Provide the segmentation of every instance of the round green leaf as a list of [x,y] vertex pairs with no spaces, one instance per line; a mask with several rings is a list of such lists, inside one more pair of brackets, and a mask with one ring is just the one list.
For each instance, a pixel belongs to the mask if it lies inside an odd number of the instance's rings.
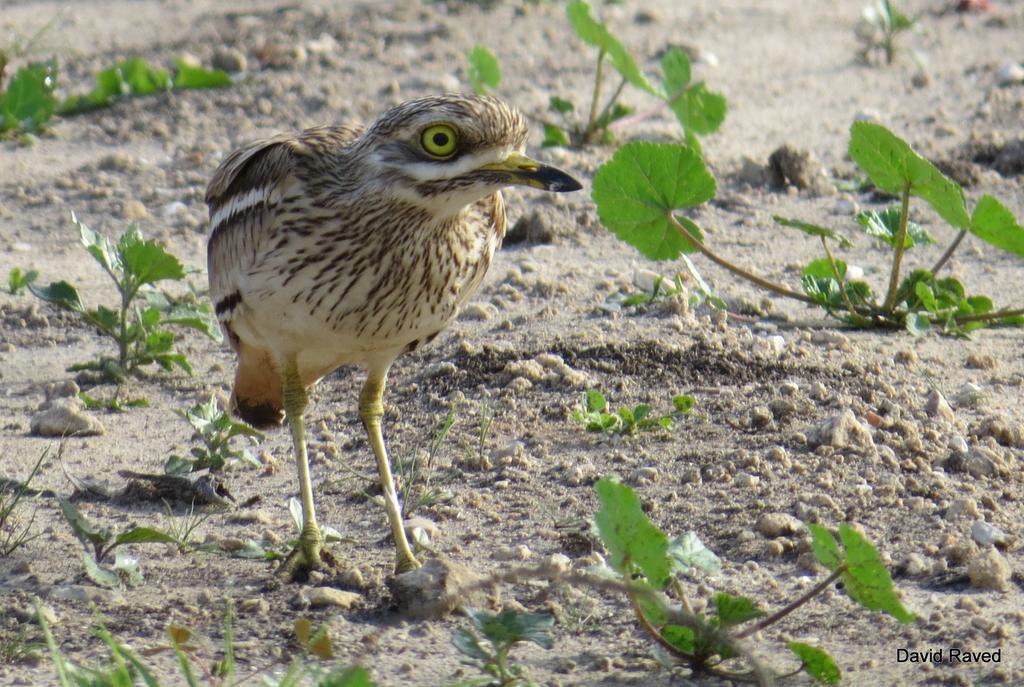
[[[599,169],[593,181],[592,197],[597,205],[600,221],[619,238],[638,249],[647,257],[657,260],[675,259],[682,253],[696,251],[695,246],[675,229],[668,216],[679,209],[699,205],[715,196],[716,182],[699,155],[691,149],[680,145],[643,142],[633,142],[620,147],[613,157]],[[697,225],[685,218],[678,220],[692,231]]]
[[956,228],[966,229],[970,224],[961,187],[940,172],[933,164],[919,155],[904,141],[881,125],[857,120],[852,124],[849,152],[854,161],[867,173],[873,183],[881,190],[895,194],[901,194],[908,183],[911,194],[926,200],[940,216]]

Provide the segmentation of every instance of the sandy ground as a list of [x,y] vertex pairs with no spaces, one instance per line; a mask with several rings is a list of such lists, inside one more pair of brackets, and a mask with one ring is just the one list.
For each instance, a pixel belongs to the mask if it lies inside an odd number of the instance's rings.
[[[597,509],[592,484],[614,472],[635,486],[656,522],[672,534],[694,529],[723,560],[723,571],[691,588],[699,604],[717,590],[746,594],[775,609],[823,575],[808,562],[804,531],[769,538],[756,524],[767,513],[826,523],[855,522],[878,544],[906,603],[921,619],[907,626],[856,607],[833,589],[754,642],[756,654],[781,670],[792,668],[783,640],[815,641],[833,653],[850,685],[1024,684],[1024,580],[1021,559],[1024,360],[1019,330],[991,330],[962,339],[837,330],[800,305],[769,298],[770,314],[727,319],[666,304],[638,313],[608,313],[601,305],[647,270],[673,275],[681,264],[651,264],[602,229],[589,196],[589,179],[614,149],[540,149],[540,126],[533,126],[531,152],[578,175],[587,189],[571,196],[508,192],[510,222],[536,213],[551,240],[505,246],[469,311],[429,348],[400,359],[392,373],[384,429],[394,456],[421,453],[453,407],[457,418],[430,476],[448,497],[415,513],[436,523],[435,550],[482,573],[563,554],[582,567],[594,556],[584,523]],[[404,98],[466,88],[465,52],[477,42],[490,46],[504,66],[500,94],[539,120],[552,93],[587,102],[594,55],[572,36],[559,3],[265,3],[227,9],[206,1],[12,2],[0,10],[0,47],[20,44],[48,24],[25,59],[58,56],[61,93],[85,91],[94,71],[136,54],[165,66],[185,51],[209,66],[218,48],[235,48],[248,59],[245,76],[230,89],[144,98],[64,121],[30,147],[0,144],[0,275],[17,266],[39,269],[42,283],[64,278],[79,284],[93,304],[114,298],[68,221],[71,210],[97,231],[118,235],[130,216],[199,272],[192,280],[205,284],[205,184],[225,153],[262,134],[330,122],[366,120]],[[695,71],[729,99],[727,122],[704,144],[720,193],[697,217],[721,254],[792,285],[818,245],[771,223],[775,213],[833,225],[855,242],[842,257],[852,264],[882,267],[887,255],[848,219],[851,207],[881,207],[870,195],[771,189],[750,173],[784,143],[813,153],[832,179],[851,177],[846,131],[856,115],[887,124],[930,157],[960,169],[970,201],[990,192],[1024,217],[1024,176],[971,160],[980,142],[1000,146],[1024,136],[1024,86],[996,86],[998,66],[1024,57],[1024,2],[996,0],[990,12],[959,14],[945,1],[908,3],[920,19],[896,65],[884,69],[857,63],[854,30],[861,1],[651,2],[604,6],[602,15],[652,74],[665,45],[689,45],[705,54]],[[49,609],[62,650],[76,660],[98,660],[105,648],[85,629],[94,619],[89,598],[114,634],[138,650],[159,645],[170,622],[192,627],[205,658],[218,658],[226,596],[237,603],[237,659],[245,672],[282,664],[296,649],[289,629],[300,615],[329,624],[341,664],[361,662],[382,685],[444,685],[466,675],[449,640],[464,618],[412,623],[391,612],[386,585],[392,560],[382,509],[372,501],[373,465],[355,409],[361,372],[344,368],[320,384],[308,416],[320,518],[346,535],[334,548],[350,572],[318,582],[360,593],[351,609],[304,607],[305,586],[277,583],[268,564],[216,554],[137,545],[146,583],[121,593],[102,590],[86,580],[76,542],[51,497],[37,498],[36,540],[0,562],[1,640],[9,647],[36,595]],[[48,449],[36,486],[72,493],[65,472],[122,487],[121,469],[159,474],[168,455],[192,448],[191,428],[172,411],[227,392],[233,360],[227,348],[190,333],[183,342],[196,374],[154,374],[130,386],[150,407],[119,414],[96,412],[106,434],[67,440],[57,461],[57,440],[30,436],[29,426],[49,387],[74,379],[65,368],[106,348],[95,332],[30,296],[0,296],[0,475],[18,479]],[[514,653],[541,685],[718,684],[714,679],[675,677],[657,666],[621,600],[534,583],[504,589],[506,606],[556,613],[555,648],[523,647]],[[281,465],[276,472],[239,469],[224,477],[243,508],[209,513],[195,539],[228,545],[251,538],[292,536],[287,503],[295,488],[287,435],[278,431],[254,451]],[[666,408],[673,393],[694,394],[698,411],[668,432],[621,438],[586,433],[570,416],[587,386],[601,387],[616,406],[646,402]],[[949,266],[971,289],[1019,307],[1024,301],[1020,261],[969,238]],[[78,502],[83,512],[106,526],[165,525],[161,503],[139,499]],[[1002,530],[1003,591],[972,585],[968,566],[992,552],[971,539],[978,520]],[[1000,650],[1001,662],[971,665],[899,663],[897,649]],[[847,409],[868,428],[869,440],[815,446],[815,428]],[[0,664],[2,684],[54,684],[52,665],[45,659]],[[765,297],[698,259],[701,270],[737,308]],[[940,241],[914,257],[932,263],[953,235],[921,206],[914,214]],[[675,123],[662,114],[620,134],[622,139],[673,136]],[[951,400],[950,415],[927,410],[933,389]],[[554,354],[575,373],[553,367],[521,382]],[[654,103],[627,89],[624,101],[643,109]],[[480,421],[493,413],[493,424],[481,443]],[[156,657],[161,672],[175,675],[170,659]]]

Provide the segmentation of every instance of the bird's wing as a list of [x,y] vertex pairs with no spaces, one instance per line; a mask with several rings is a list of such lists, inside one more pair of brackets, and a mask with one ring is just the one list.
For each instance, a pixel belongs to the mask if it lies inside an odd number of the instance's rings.
[[233,313],[243,302],[239,287],[246,272],[256,264],[278,231],[280,203],[285,196],[303,196],[310,169],[334,152],[345,147],[361,134],[360,128],[343,126],[309,129],[297,135],[284,134],[254,142],[231,153],[218,168],[207,188],[205,200],[210,213],[210,231],[208,245],[208,268],[211,298],[219,320],[228,330]]

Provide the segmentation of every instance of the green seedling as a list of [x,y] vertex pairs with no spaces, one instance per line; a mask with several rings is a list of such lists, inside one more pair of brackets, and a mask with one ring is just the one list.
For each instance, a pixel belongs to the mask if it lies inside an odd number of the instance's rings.
[[496,57],[486,48],[478,44],[467,54],[468,68],[468,78],[474,92],[480,95],[486,95],[493,92],[499,87],[501,79],[500,65]]
[[[546,122],[544,145],[578,146],[596,143],[607,143],[613,140],[612,128],[648,117],[665,107],[670,108],[683,128],[686,139],[696,146],[697,136],[711,134],[719,128],[726,114],[726,99],[721,95],[710,91],[703,82],[691,83],[691,61],[686,53],[676,48],[667,51],[661,60],[662,80],[660,84],[652,83],[643,73],[630,53],[605,25],[592,17],[590,5],[583,0],[574,0],[567,5],[567,16],[574,31],[580,40],[598,49],[593,90],[585,123],[569,124],[576,107],[572,101],[555,95],[549,100],[549,109],[562,120],[562,125]],[[627,84],[660,100],[658,108],[631,117],[634,110],[618,101]],[[622,77],[611,96],[601,105],[606,63]]]
[[33,283],[38,277],[38,271],[32,269],[25,271],[18,267],[14,267],[9,271],[7,289],[9,294],[14,295],[19,295]]
[[522,666],[510,664],[508,656],[515,645],[522,642],[532,642],[545,649],[550,649],[554,642],[549,632],[554,623],[554,617],[548,614],[520,613],[506,610],[496,614],[467,608],[465,612],[472,622],[473,629],[459,628],[451,641],[457,649],[468,658],[467,663],[480,669],[487,677],[472,679],[458,683],[459,687],[530,687],[534,684],[525,677]]
[[634,435],[639,432],[661,429],[672,429],[675,420],[691,412],[696,401],[691,395],[675,395],[672,400],[674,410],[670,413],[662,415],[652,415],[653,408],[647,404],[640,404],[631,408],[623,408],[611,413],[608,401],[600,391],[592,389],[586,392],[581,407],[577,408],[573,415],[573,419],[586,427],[587,431]]
[[109,276],[118,290],[120,302],[115,309],[101,305],[92,309],[85,305],[77,288],[65,281],[55,282],[46,287],[29,286],[36,296],[79,315],[81,319],[117,344],[117,358],[104,356],[96,360],[73,365],[71,371],[94,371],[106,379],[122,384],[147,365],[156,364],[168,371],[176,367],[191,375],[192,369],[185,355],[174,349],[179,336],[167,328],[172,326],[198,330],[218,342],[221,338],[221,333],[207,305],[171,303],[165,299],[159,302],[168,303],[167,308],[146,303],[147,298],[154,298],[155,284],[164,281],[181,281],[186,274],[179,260],[154,241],[144,239],[137,225],[131,223],[116,245],[100,233],[94,232],[72,214],[72,221],[79,230],[82,244]]
[[896,40],[898,35],[913,28],[913,20],[901,12],[891,0],[874,0],[873,4],[863,8],[862,16],[855,29],[856,36],[861,44],[858,56],[862,61],[868,64],[874,63],[879,52],[883,56],[886,64],[893,64],[897,50]]
[[[35,664],[39,662],[42,651],[46,649],[45,639],[40,630],[35,624],[15,621],[17,625],[12,634],[6,633],[0,639],[0,665],[11,665],[21,663],[30,663]],[[4,621],[8,611],[0,609],[0,621]]]
[[[56,110],[57,102],[54,92],[57,78],[57,66],[55,60],[43,63],[35,63],[20,67],[4,88],[0,83],[0,138],[16,137],[26,133],[35,133],[43,130]],[[6,56],[0,52],[0,82],[6,65]]]
[[450,492],[434,484],[436,473],[435,463],[444,445],[455,422],[457,414],[457,407],[453,405],[434,433],[425,450],[420,443],[407,453],[396,453],[393,459],[393,470],[401,495],[402,516],[409,519],[417,510],[453,498]]
[[[692,670],[736,682],[768,683],[785,676],[773,676],[740,642],[776,623],[841,579],[850,598],[871,610],[880,610],[907,624],[915,618],[897,599],[889,573],[880,560],[876,549],[858,532],[844,523],[839,529],[842,551],[828,530],[811,524],[814,554],[831,573],[805,593],[771,615],[749,598],[723,593],[715,594],[708,613],[692,613],[680,576],[702,571],[715,572],[719,565],[717,557],[703,546],[694,534],[672,540],[648,519],[634,490],[613,479],[604,478],[595,485],[602,506],[595,518],[597,532],[608,553],[607,564],[629,588],[628,594],[637,621],[658,647],[657,655],[669,666],[683,665]],[[833,659],[823,649],[792,641],[787,646],[800,663],[787,677],[802,671],[821,684],[837,684],[842,676]],[[753,668],[740,672],[724,662],[742,656]]]
[[[225,612],[223,657],[216,661],[200,655],[198,647],[191,643],[193,636],[189,628],[173,624],[166,628],[168,642],[136,653],[115,639],[101,621],[94,629],[96,636],[108,646],[109,657],[106,665],[96,666],[75,665],[63,655],[37,601],[36,615],[50,653],[60,687],[128,687],[139,684],[154,687],[184,684],[193,687],[205,684],[215,687],[233,687],[260,675],[262,684],[268,687],[298,687],[303,684],[318,687],[374,687],[366,671],[358,667],[346,669],[337,668],[327,671],[304,660],[311,652],[303,642],[304,654],[294,660],[283,675],[268,674],[275,664],[260,668],[248,675],[238,676],[234,658],[235,649],[233,603],[228,599]],[[162,682],[155,668],[147,664],[148,657],[171,652],[176,656],[179,676]]]
[[[916,335],[936,326],[946,333],[963,334],[987,325],[1024,325],[1024,308],[996,308],[988,296],[968,296],[958,279],[936,277],[968,233],[1014,255],[1024,255],[1024,231],[1010,211],[992,196],[984,195],[969,215],[961,188],[886,128],[873,123],[855,122],[851,128],[850,155],[877,189],[900,197],[898,208],[859,214],[855,224],[891,248],[892,256],[884,298],[879,299],[869,284],[852,273],[845,262],[835,257],[829,242],[849,245],[831,229],[788,218],[775,218],[781,225],[797,229],[820,240],[825,256],[805,266],[799,292],[760,276],[721,257],[706,244],[700,226],[679,211],[705,203],[715,195],[715,181],[696,150],[686,146],[640,142],[626,144],[596,173],[592,192],[602,223],[618,237],[654,260],[684,259],[688,267],[687,253],[698,252],[725,269],[772,293],[813,305],[846,322],[861,327],[907,328]],[[929,234],[909,220],[911,196],[924,199],[941,218],[960,232],[931,269],[916,269],[901,280],[901,269],[905,251],[932,240]]]
[[177,544],[179,552],[184,553],[198,548],[190,542],[198,528],[209,519],[211,513],[198,513],[193,502],[185,514],[179,517],[175,516],[169,502],[164,499],[165,531]]
[[121,400],[121,387],[117,387],[116,391],[110,399],[103,399],[97,398],[84,392],[79,392],[78,397],[83,403],[85,407],[91,410],[104,410],[112,412],[124,412],[130,409],[137,408],[149,407],[149,403],[145,398],[129,399]]
[[149,65],[146,61],[140,58],[130,58],[97,73],[95,78],[96,84],[90,93],[72,96],[62,103],[58,111],[64,117],[110,106],[119,98],[153,95],[173,90],[227,87],[232,84],[231,76],[220,70],[209,70],[192,65],[180,59],[176,61],[173,77],[167,70]]
[[671,280],[658,276],[655,280],[653,285],[649,291],[641,291],[630,293],[617,291],[609,295],[600,307],[607,312],[620,312],[627,310],[634,312],[640,312],[657,303],[676,301],[678,299],[686,299],[691,306],[700,296],[690,294],[683,281],[683,276],[680,272]]
[[27,506],[26,500],[34,491],[30,484],[38,473],[47,455],[44,450],[24,481],[4,481],[0,486],[0,557],[7,557],[26,544],[40,536],[40,532],[32,533],[37,509],[33,508],[26,517],[25,510]]
[[116,548],[126,544],[159,543],[178,543],[173,535],[150,527],[133,527],[115,534],[112,530],[100,527],[89,521],[70,501],[59,499],[61,511],[71,528],[73,533],[86,549],[82,556],[87,576],[99,585],[112,588],[123,588],[141,584],[142,578],[137,559],[121,551],[117,552],[112,565],[104,564]]
[[195,431],[195,436],[202,442],[204,446],[191,448],[191,458],[175,455],[171,455],[166,462],[164,468],[166,474],[180,475],[207,469],[219,471],[242,465],[255,468],[261,467],[259,460],[247,449],[234,448],[231,444],[235,437],[244,436],[257,443],[263,439],[264,435],[244,422],[233,419],[230,415],[221,409],[215,395],[208,402],[195,405],[185,410],[175,410],[177,414],[189,422]]

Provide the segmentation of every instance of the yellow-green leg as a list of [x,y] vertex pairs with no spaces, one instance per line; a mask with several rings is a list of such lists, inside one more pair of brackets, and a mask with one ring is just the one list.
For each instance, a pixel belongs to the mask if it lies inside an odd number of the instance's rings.
[[299,376],[295,359],[293,356],[285,364],[283,374],[283,395],[285,415],[291,431],[298,475],[303,518],[303,523],[298,545],[289,555],[280,567],[280,572],[292,577],[301,576],[320,566],[321,562],[322,537],[316,519],[304,429],[303,415],[308,402],[306,391]]
[[418,568],[420,565],[413,554],[407,538],[381,429],[381,420],[383,413],[382,399],[387,376],[388,368],[380,369],[371,365],[368,370],[368,375],[360,396],[359,410],[372,448],[376,457],[388,519],[396,546],[396,573],[402,573]]

